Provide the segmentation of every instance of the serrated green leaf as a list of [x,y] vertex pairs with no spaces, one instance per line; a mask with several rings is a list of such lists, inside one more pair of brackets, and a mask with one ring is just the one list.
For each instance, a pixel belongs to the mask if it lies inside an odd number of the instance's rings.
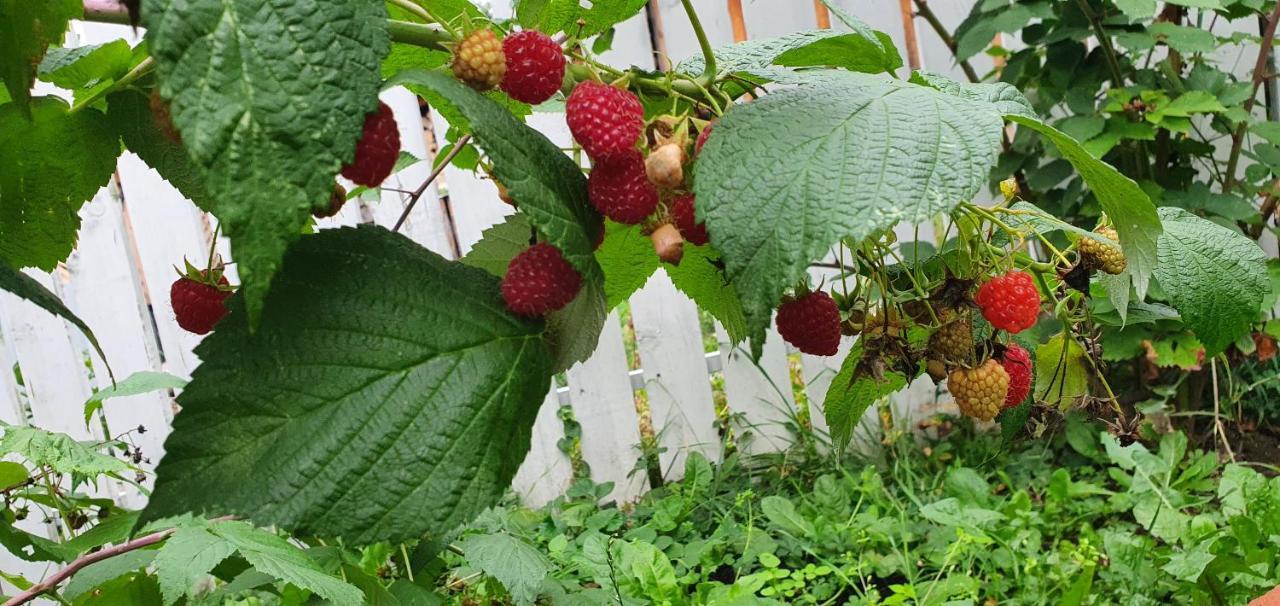
[[483,269],[496,276],[503,277],[511,260],[518,254],[529,247],[533,229],[523,214],[516,213],[506,217],[502,223],[495,224],[482,232],[481,238],[459,262]]
[[183,596],[191,596],[194,586],[208,575],[213,568],[236,551],[235,545],[223,538],[213,534],[202,524],[180,527],[169,537],[156,555],[154,562],[158,583],[166,605],[174,603]]
[[[713,49],[717,70],[723,73],[753,71],[775,65],[793,67],[823,66],[838,67],[855,71],[870,73],[890,72],[902,66],[902,61],[890,38],[878,32],[870,32],[871,36],[828,29],[818,29],[791,33],[773,38],[753,39]],[[696,55],[681,62],[677,69],[683,73],[700,74],[705,68],[704,57]]]
[[112,386],[95,392],[84,404],[84,416],[87,425],[93,413],[101,408],[104,401],[111,398],[131,396],[161,390],[182,388],[187,384],[186,380],[164,372],[150,371],[140,371],[133,374]]
[[40,97],[30,101],[31,120],[24,116],[18,103],[0,105],[0,258],[14,267],[35,267],[50,271],[72,251],[80,222],[78,212],[82,205],[107,184],[114,170],[119,148],[116,132],[101,111],[85,108],[71,115],[65,102],[55,97]]
[[[5,291],[24,299],[53,314],[59,316],[73,324],[81,331],[102,360],[108,360],[96,337],[84,321],[79,318],[54,294],[33,278],[9,266],[4,260],[0,258],[0,290]],[[108,372],[111,372],[108,363]]]
[[0,442],[0,453],[19,455],[35,466],[47,466],[59,473],[92,477],[104,474],[116,474],[129,472],[131,468],[123,461],[100,453],[88,444],[78,442],[69,436],[29,426],[4,426]]
[[238,521],[226,521],[210,525],[211,532],[227,542],[252,566],[257,570],[314,593],[337,604],[361,604],[364,600],[359,589],[325,572],[304,552],[285,539],[265,530],[258,529],[247,523]]
[[191,161],[183,147],[167,138],[157,127],[146,95],[136,90],[126,90],[111,94],[107,98],[109,120],[119,130],[125,147],[140,158],[200,209],[210,212],[214,210],[215,204],[207,189],[197,166]]
[[240,297],[230,299],[231,313],[196,351],[203,361],[179,399],[183,410],[176,416],[145,519],[152,520],[187,512],[236,513],[263,525],[278,525],[301,535],[341,536],[356,545],[442,534],[492,503],[505,491],[528,449],[533,419],[550,382],[551,359],[540,322],[512,316],[501,300],[497,278],[479,269],[451,262],[383,228],[325,230],[302,238],[289,251],[256,333],[249,333]]
[[1270,289],[1265,255],[1255,242],[1235,230],[1224,227],[1180,209],[1166,207],[1158,210],[1165,229],[1159,240],[1159,262],[1155,269],[1155,275],[1170,302],[1178,311],[1186,324],[1205,346],[1207,356],[1217,355],[1247,331],[1260,310],[1260,303]]
[[1213,52],[1216,47],[1216,38],[1212,32],[1197,27],[1185,26],[1167,22],[1158,22],[1150,25],[1146,30],[1174,50],[1186,54]]
[[[70,20],[83,16],[83,5],[81,0],[0,0],[0,77],[4,82],[10,98],[17,102],[21,114],[28,117],[28,103],[37,67],[48,47],[61,42]],[[0,133],[6,129],[0,126]]]
[[517,605],[532,605],[538,596],[538,589],[551,570],[551,562],[540,550],[506,533],[495,533],[469,537],[460,545],[468,564],[500,582]]
[[826,253],[841,237],[859,240],[899,221],[924,221],[962,201],[971,199],[983,186],[998,149],[1002,123],[996,106],[950,95],[928,87],[849,72],[829,71],[804,74],[806,84],[774,92],[748,104],[737,106],[722,117],[695,164],[699,218],[706,222],[715,248],[723,255],[727,274],[741,298],[754,353],[758,353],[772,312],[787,287],[802,278],[810,261]]
[[592,253],[600,218],[587,200],[586,180],[578,166],[544,135],[523,124],[500,106],[446,74],[433,72],[405,71],[387,85],[411,83],[434,91],[449,101],[468,119],[473,136],[492,162],[494,177],[501,183],[529,221],[553,245],[560,249],[564,256],[582,275],[584,281],[601,280],[601,270]]
[[1152,272],[1156,266],[1156,243],[1162,228],[1154,206],[1145,192],[1132,180],[1118,172],[1114,168],[1091,155],[1076,141],[1064,133],[1038,120],[1009,114],[1009,120],[1038,132],[1055,145],[1064,158],[1070,161],[1092,191],[1118,232],[1133,284],[1140,299],[1144,298]]
[[580,30],[575,27],[575,33],[584,38],[595,36],[632,17],[645,7],[647,0],[609,0],[591,2],[589,8],[583,9],[579,16],[583,24]]
[[882,398],[903,388],[907,383],[906,377],[897,372],[886,372],[882,379],[877,379],[863,369],[863,347],[856,343],[844,359],[827,392],[823,404],[824,417],[828,425],[833,446],[840,450],[848,445],[867,408]]
[[129,70],[132,57],[132,49],[124,39],[118,39],[104,44],[67,48],[57,47],[49,49],[38,68],[39,79],[67,89],[74,90],[119,78]]
[[911,82],[931,87],[948,94],[976,101],[991,103],[1004,115],[1023,115],[1036,118],[1036,112],[1027,99],[1017,88],[1007,83],[962,83],[942,75],[926,71],[915,71],[910,78]]
[[628,298],[643,286],[660,265],[660,261],[649,238],[643,235],[641,225],[625,225],[607,221],[605,228],[605,237],[595,255],[605,277],[606,306],[610,311]]
[[76,600],[98,590],[117,599],[127,595],[130,601],[109,601],[99,596],[99,601],[85,603],[112,604],[144,604],[130,600],[136,596],[128,593],[114,594],[122,588],[112,589],[110,582],[151,564],[157,553],[155,549],[146,549],[127,552],[87,566],[77,571],[61,592],[62,597],[69,600]]
[[686,242],[682,261],[677,267],[665,263],[663,267],[677,289],[691,299],[698,307],[712,315],[726,331],[732,345],[736,345],[747,338],[747,327],[740,300],[733,285],[729,283],[720,267],[720,256],[709,246],[695,246]]
[[793,502],[783,496],[777,495],[769,495],[762,499],[760,505],[762,513],[775,525],[798,538],[812,537],[816,532],[813,523],[798,512]]
[[564,308],[547,315],[547,342],[551,349],[553,358],[552,372],[557,373],[566,370],[579,361],[586,361],[595,350],[609,311],[606,305],[603,282],[598,279],[584,279],[578,295]]
[[1088,377],[1084,350],[1081,345],[1067,335],[1059,333],[1037,348],[1035,352],[1035,384],[1032,395],[1035,400],[1051,406],[1066,408],[1088,393]]
[[223,231],[230,238],[250,325],[255,326],[284,252],[309,221],[312,208],[325,203],[333,192],[333,178],[344,163],[351,160],[367,113],[377,109],[381,62],[389,50],[385,3],[362,0],[307,0],[281,3],[258,0],[150,0],[141,16],[164,98],[171,100],[171,114],[190,159],[198,166]]
[[517,20],[524,29],[538,30],[548,35],[554,35],[564,30],[577,19],[582,7],[579,0],[520,0],[516,3],[515,12]]

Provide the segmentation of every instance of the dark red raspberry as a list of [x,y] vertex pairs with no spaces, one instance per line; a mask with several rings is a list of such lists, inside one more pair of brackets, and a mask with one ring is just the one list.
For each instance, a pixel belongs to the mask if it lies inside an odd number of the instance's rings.
[[1010,377],[1008,390],[1004,404],[1006,408],[1020,405],[1030,393],[1032,377],[1032,363],[1028,352],[1019,345],[1012,343],[1007,346],[1000,362]]
[[815,291],[798,298],[786,301],[779,307],[776,319],[777,330],[782,337],[802,352],[813,355],[830,356],[837,353],[841,337],[840,322],[840,312],[833,298],[824,291]]
[[1022,271],[1015,270],[991,279],[979,288],[975,301],[981,309],[984,317],[995,327],[1015,334],[1030,327],[1036,323],[1040,308],[1040,297],[1031,275]]
[[356,147],[354,160],[342,168],[341,175],[355,183],[369,187],[377,187],[389,176],[396,162],[400,149],[400,139],[397,125],[391,108],[380,101],[378,110],[367,115],[364,123],[362,136]]
[[588,80],[580,83],[573,90],[566,103],[566,120],[574,138],[592,159],[603,159],[633,151],[644,127],[644,113],[639,99],[633,93],[610,85]]
[[697,246],[706,245],[709,241],[709,237],[704,223],[697,222],[694,209],[695,197],[691,194],[685,194],[676,197],[673,201],[670,211],[677,227],[687,241]]
[[506,71],[500,87],[512,98],[525,103],[538,104],[550,99],[562,86],[566,62],[561,48],[548,36],[540,32],[531,30],[517,33],[505,38],[502,45],[506,61]]
[[539,316],[563,308],[575,298],[581,286],[581,277],[577,270],[563,258],[560,250],[548,243],[540,242],[521,252],[512,259],[501,283],[502,295],[509,309],[515,313],[527,316]]
[[214,327],[228,312],[224,302],[231,294],[226,277],[220,277],[218,283],[221,287],[184,276],[175,281],[170,288],[171,303],[178,325],[189,332],[199,335],[208,334]]
[[716,122],[714,120],[708,124],[699,134],[695,143],[695,155],[700,151],[709,137]]
[[658,191],[647,178],[643,157],[639,151],[633,149],[628,153],[595,162],[589,175],[588,186],[589,199],[595,208],[609,219],[622,224],[637,224],[653,213],[659,202]]

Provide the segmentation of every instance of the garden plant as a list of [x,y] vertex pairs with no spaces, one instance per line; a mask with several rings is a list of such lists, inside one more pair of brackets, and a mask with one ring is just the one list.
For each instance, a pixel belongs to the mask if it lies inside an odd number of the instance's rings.
[[[182,329],[206,335],[190,383],[148,373],[127,377],[86,404],[86,419],[110,397],[179,387],[179,409],[145,507],[131,512],[92,490],[101,481],[148,484],[127,433],[99,444],[28,426],[4,426],[0,482],[6,502],[0,542],[12,555],[53,564],[42,580],[5,575],[21,591],[8,604],[41,598],[71,604],[1241,604],[1278,583],[1275,461],[1222,463],[1229,443],[1218,396],[1247,400],[1272,372],[1266,367],[1280,330],[1269,318],[1278,275],[1257,240],[1270,234],[1280,172],[1280,129],[1265,118],[1278,5],[1261,0],[976,1],[972,16],[953,35],[939,27],[974,82],[961,82],[906,66],[890,36],[828,5],[840,26],[712,48],[690,0],[681,1],[702,52],[660,72],[603,63],[613,27],[644,9],[644,0],[520,0],[512,19],[494,20],[465,0],[0,0],[0,288],[91,330],[24,269],[54,270],[75,248],[80,208],[107,183],[125,149],[145,162],[217,222],[233,258],[175,259],[170,305]],[[583,480],[548,508],[531,511],[505,499],[555,375],[592,356],[609,314],[660,269],[705,313],[758,358],[771,328],[799,353],[843,357],[821,407],[829,434],[776,457],[688,458],[684,477],[629,507],[599,506],[608,489]],[[315,219],[332,215],[401,167],[401,140],[393,113],[378,94],[404,86],[449,121],[434,169],[395,224],[315,230]],[[412,207],[447,163],[492,179],[514,211],[457,261],[440,256],[398,232]],[[885,422],[882,451],[855,455],[850,446],[867,409],[924,376],[951,393],[963,419],[935,419],[921,442]],[[72,19],[133,23],[146,40],[64,48],[61,42]],[[524,122],[534,105],[561,104],[574,145],[566,151]],[[1257,68],[1240,81],[1214,53],[1246,43]],[[1214,24],[1262,20],[1255,34],[1215,36]],[[1219,392],[1219,377],[1233,387],[1232,366],[1263,377],[1257,385]],[[966,60],[981,51],[1001,60],[993,74],[977,75]],[[58,541],[24,527],[33,514],[54,527]],[[997,33],[1022,32],[1016,52],[991,43]]]

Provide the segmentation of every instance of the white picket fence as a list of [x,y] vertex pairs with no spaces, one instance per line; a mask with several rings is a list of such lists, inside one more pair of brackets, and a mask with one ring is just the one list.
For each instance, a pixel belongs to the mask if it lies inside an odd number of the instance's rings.
[[[719,330],[720,352],[704,353],[697,310],[660,270],[629,302],[642,371],[629,370],[618,314],[610,315],[594,357],[567,372],[567,388],[550,390],[534,427],[533,448],[513,485],[529,504],[538,505],[563,493],[573,477],[570,461],[556,445],[563,435],[558,406],[568,403],[582,428],[581,453],[595,480],[615,482],[611,498],[630,501],[650,488],[645,473],[631,473],[639,456],[640,426],[634,400],[636,388],[647,393],[653,428],[663,449],[659,462],[666,478],[678,478],[688,452],[697,451],[715,461],[722,455],[712,399],[711,371],[721,372],[729,408],[742,423],[735,428],[747,453],[785,449],[791,438],[782,424],[795,404],[788,373],[787,349],[779,337],[771,332],[758,366],[739,351],[731,351]],[[174,321],[167,292],[177,263],[205,258],[215,224],[135,156],[125,152],[113,179],[79,212],[83,222],[76,251],[54,273],[28,272],[62,298],[96,333],[119,379],[143,370],[161,370],[187,378],[199,362],[193,351],[200,339],[181,330]],[[83,423],[82,405],[92,392],[110,385],[103,363],[75,327],[14,296],[0,293],[0,422],[34,425],[96,442],[120,434],[141,448],[151,467],[163,456],[163,443],[176,408],[172,393],[153,393],[109,400],[104,408],[106,428]],[[445,257],[456,258],[470,249],[486,229],[512,210],[498,200],[493,182],[450,167],[416,206],[402,232]],[[417,98],[401,88],[382,95],[395,112],[404,150],[424,160],[392,177],[387,187],[409,190],[424,180],[448,124],[434,111],[423,118]],[[817,26],[811,0],[744,0],[746,29],[751,38],[770,37]],[[644,13],[619,26],[606,63],[654,68],[656,55],[648,21]],[[407,195],[384,190],[379,200],[348,204],[338,216],[320,222],[320,228],[367,223],[390,226],[403,210]],[[696,53],[698,47],[678,0],[653,0],[661,20],[661,39],[673,63]],[[898,3],[885,0],[843,0],[842,7],[891,35],[906,57],[907,49]],[[816,431],[824,431],[819,404],[841,358],[803,357],[802,367]],[[726,0],[694,0],[714,46],[733,42]],[[945,47],[920,20],[919,41],[925,67],[962,78]],[[76,23],[68,44],[95,44],[122,37],[136,42],[140,36],[124,26]],[[561,145],[570,142],[561,114],[537,113],[528,122]],[[897,397],[901,416],[935,396],[927,378]],[[972,5],[965,0],[935,0],[935,10],[954,28]],[[38,579],[47,572],[43,565],[23,563],[4,553],[0,569]],[[128,506],[141,507],[146,498],[127,485],[98,488]],[[21,524],[31,532],[50,533],[36,514]],[[511,7],[500,1],[490,8],[496,16],[510,16]],[[989,70],[989,60],[979,57],[979,73]],[[231,257],[226,242],[219,243],[223,256]]]

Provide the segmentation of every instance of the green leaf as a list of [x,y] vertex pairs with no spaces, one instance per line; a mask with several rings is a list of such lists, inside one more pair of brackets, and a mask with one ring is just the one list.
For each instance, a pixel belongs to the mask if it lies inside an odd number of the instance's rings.
[[[108,558],[85,567],[76,572],[60,594],[66,599],[74,600],[100,589],[101,586],[132,572],[149,566],[158,553],[153,549],[145,549],[132,551]],[[132,601],[122,601],[115,604],[139,604]],[[96,603],[108,604],[113,603],[105,600]]]
[[[605,228],[605,237],[595,255],[604,275],[604,284],[606,299],[606,307],[611,310],[627,299],[644,285],[660,264],[650,239],[643,235],[641,225],[625,225],[607,221]],[[686,253],[694,247],[686,244]]]
[[962,83],[942,75],[926,71],[915,71],[911,76],[911,82],[931,87],[945,93],[959,97],[994,104],[1003,115],[1023,115],[1034,118],[1037,114],[1024,94],[1015,87],[1007,83]]
[[0,461],[0,489],[4,489],[24,483],[30,476],[25,466],[17,462],[5,461]]
[[101,112],[86,108],[71,115],[65,102],[55,97],[40,97],[30,101],[31,120],[25,118],[16,102],[0,106],[0,182],[0,259],[17,268],[30,267],[50,271],[72,251],[80,221],[78,212],[85,201],[91,198],[111,179],[119,149],[116,131]]
[[903,388],[907,383],[906,377],[898,372],[886,372],[881,380],[871,375],[863,366],[863,347],[856,343],[844,359],[827,392],[823,404],[824,416],[828,425],[833,445],[838,449],[843,449],[850,441],[867,408],[882,398]]
[[306,553],[286,540],[270,532],[256,528],[247,523],[238,521],[227,521],[209,525],[210,531],[231,544],[244,559],[257,570],[312,592],[337,604],[362,604],[363,600],[361,592],[353,586],[324,572]]
[[696,163],[695,192],[715,248],[723,255],[727,275],[740,295],[754,354],[759,352],[770,315],[788,285],[798,282],[811,260],[824,255],[841,237],[859,240],[899,221],[922,221],[974,196],[985,183],[989,167],[994,164],[1002,126],[999,112],[993,105],[949,95],[928,87],[848,72],[829,71],[805,75],[806,85],[778,90],[751,103],[735,107],[721,118]]
[[387,84],[416,84],[436,92],[457,108],[469,120],[473,135],[492,163],[494,177],[507,188],[507,192],[517,203],[529,222],[577,268],[586,282],[601,279],[601,271],[592,253],[600,219],[587,200],[586,181],[580,168],[553,143],[540,133],[525,125],[496,103],[444,73],[416,71],[405,71]]
[[120,131],[125,147],[137,155],[184,196],[201,209],[211,213],[215,208],[215,204],[206,187],[199,169],[191,160],[182,146],[172,141],[159,130],[153,117],[147,96],[139,91],[130,89],[111,94],[107,97],[109,121]]
[[1088,378],[1084,351],[1081,345],[1065,334],[1059,333],[1037,348],[1035,354],[1035,386],[1032,395],[1035,400],[1051,406],[1068,407],[1088,393]]
[[[0,77],[4,82],[10,98],[18,103],[22,115],[28,116],[28,105],[36,71],[47,48],[61,42],[70,20],[83,16],[83,6],[81,0],[0,0]],[[4,132],[7,127],[0,127],[0,132]]]
[[1013,407],[1005,408],[999,413],[997,420],[1001,426],[1001,441],[1007,444],[1024,429],[1029,418],[1034,404],[1034,398],[1029,395],[1023,402]]
[[537,30],[552,36],[564,30],[575,21],[582,9],[580,0],[519,0],[515,7],[516,18],[523,28]]
[[230,299],[231,313],[196,350],[202,361],[183,393],[145,519],[152,520],[188,512],[243,515],[262,525],[278,525],[301,535],[339,536],[357,544],[441,535],[497,500],[506,489],[528,450],[533,420],[550,382],[550,353],[542,338],[543,323],[513,316],[502,302],[497,279],[485,271],[449,261],[383,228],[321,230],[291,247],[255,334],[248,331],[242,298]]
[[509,216],[501,223],[492,226],[482,232],[481,238],[459,262],[483,269],[496,276],[503,277],[512,258],[529,247],[532,233],[532,228],[523,214],[516,213]]
[[575,25],[575,34],[582,38],[593,36],[600,34],[637,14],[646,4],[648,0],[610,0],[591,2],[589,8],[583,9],[578,18],[583,22],[580,31]]
[[1186,54],[1213,52],[1216,48],[1216,39],[1212,32],[1196,27],[1184,26],[1166,22],[1158,22],[1150,25],[1146,30],[1174,50]]
[[538,589],[551,570],[551,562],[540,550],[506,533],[495,533],[469,537],[460,545],[468,564],[500,582],[517,605],[532,605],[539,595]]
[[1090,188],[1117,230],[1127,261],[1128,269],[1139,298],[1144,298],[1151,275],[1156,266],[1156,243],[1162,228],[1154,206],[1147,195],[1135,182],[1086,152],[1079,143],[1064,133],[1040,121],[1016,115],[1008,115],[1009,120],[1038,132],[1055,145],[1064,158],[1070,161]]
[[124,39],[118,39],[104,44],[67,48],[51,47],[38,67],[39,79],[67,89],[75,90],[117,79],[129,70],[132,57],[132,49]]
[[720,267],[720,257],[711,246],[696,246],[686,243],[682,262],[675,267],[666,263],[663,267],[677,289],[693,300],[698,307],[712,315],[724,328],[732,344],[736,345],[747,338],[747,326],[741,302],[733,285],[729,283]]
[[167,389],[180,389],[186,385],[186,380],[164,372],[150,371],[139,371],[110,387],[95,392],[84,404],[84,417],[87,425],[93,413],[102,408],[102,404],[106,399],[136,395]]
[[760,503],[761,510],[770,521],[780,528],[800,538],[813,536],[816,532],[813,523],[798,512],[793,502],[783,496],[775,495],[770,495],[763,498]]
[[115,512],[92,528],[73,538],[60,544],[62,549],[78,555],[88,553],[108,544],[120,544],[129,538],[138,518],[138,512]]
[[[24,273],[12,268],[0,258],[0,289],[24,299],[53,314],[61,317],[75,325],[84,335],[102,360],[106,361],[107,359],[96,337],[84,321],[79,318],[54,294],[37,281]],[[108,374],[112,373],[108,363]]]
[[1270,286],[1265,255],[1255,242],[1238,232],[1179,209],[1166,207],[1158,210],[1165,229],[1159,240],[1159,263],[1155,269],[1155,276],[1170,302],[1178,311],[1186,324],[1205,346],[1207,356],[1216,356],[1247,331],[1260,310],[1260,305]]
[[208,575],[211,570],[236,551],[236,547],[228,541],[210,532],[204,522],[197,525],[180,527],[168,538],[155,557],[156,574],[165,605],[171,604],[184,596],[192,596],[194,586]]
[[553,359],[552,372],[557,373],[566,370],[577,362],[587,360],[595,350],[609,310],[606,305],[603,282],[599,278],[592,280],[584,280],[580,292],[567,306],[548,315],[547,320],[547,341],[552,351]]
[[92,477],[104,474],[117,474],[129,472],[131,468],[123,461],[100,453],[90,444],[77,442],[69,436],[29,426],[4,426],[0,442],[0,453],[20,455],[34,466],[48,466],[58,473],[75,474]]
[[[794,32],[773,38],[753,39],[713,49],[717,68],[721,73],[749,72],[775,65],[793,67],[828,66],[869,73],[891,72],[902,66],[902,60],[889,37],[882,33],[868,30],[867,35],[838,31],[831,28]],[[704,57],[696,55],[681,62],[677,69],[683,73],[700,74],[705,68]]]
[[256,326],[271,283],[289,243],[298,238],[313,209],[332,196],[333,178],[352,157],[367,113],[376,109],[381,85],[380,64],[389,51],[385,3],[362,0],[306,1],[278,3],[256,0],[150,0],[142,14],[163,97],[171,101],[171,115],[191,159],[198,166],[223,231],[231,240],[250,326]]
[[669,558],[662,551],[652,544],[641,541],[632,541],[622,544],[622,568],[633,579],[639,594],[653,598],[664,604],[677,603],[681,591],[674,568]]

